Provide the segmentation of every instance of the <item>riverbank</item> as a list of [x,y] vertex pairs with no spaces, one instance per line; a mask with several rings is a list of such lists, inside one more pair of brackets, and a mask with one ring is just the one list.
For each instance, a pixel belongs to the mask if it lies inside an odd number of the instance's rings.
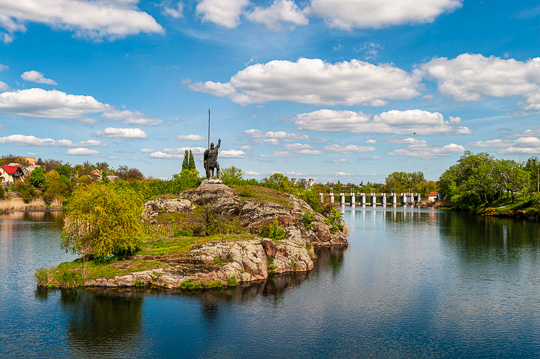
[[316,212],[304,201],[292,195],[270,189],[253,186],[230,188],[221,184],[203,184],[198,189],[159,197],[147,202],[144,206],[146,237],[141,250],[132,256],[123,258],[92,259],[89,255],[71,262],[62,263],[55,268],[39,270],[36,274],[37,286],[70,288],[77,287],[130,287],[145,286],[186,289],[233,286],[243,282],[260,281],[274,274],[293,272],[306,272],[313,269],[314,247],[348,246],[341,216],[333,209],[328,217]]
[[26,202],[16,193],[12,192],[8,192],[7,195],[8,199],[0,200],[0,213],[7,213],[19,211],[38,210],[62,210],[64,204],[59,200],[54,200],[51,204],[46,203],[43,199],[34,199],[30,202]]
[[518,194],[514,201],[510,198],[504,198],[481,206],[473,212],[480,215],[487,216],[505,217],[522,219],[533,220],[540,220],[540,211],[537,197],[533,195],[526,195]]

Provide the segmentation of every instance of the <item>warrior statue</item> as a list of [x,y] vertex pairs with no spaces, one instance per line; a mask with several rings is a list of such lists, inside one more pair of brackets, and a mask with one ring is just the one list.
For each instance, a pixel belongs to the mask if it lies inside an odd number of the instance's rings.
[[204,166],[206,171],[207,179],[213,179],[214,175],[214,168],[217,172],[217,178],[220,179],[220,169],[219,164],[217,160],[218,156],[218,150],[222,141],[219,139],[216,147],[214,147],[214,143],[211,143],[210,148],[204,152]]

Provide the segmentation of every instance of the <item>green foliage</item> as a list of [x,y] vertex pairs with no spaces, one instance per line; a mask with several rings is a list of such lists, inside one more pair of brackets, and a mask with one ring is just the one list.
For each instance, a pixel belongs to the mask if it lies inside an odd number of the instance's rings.
[[189,280],[181,283],[180,287],[184,290],[193,290],[200,289],[202,288],[201,284],[194,282],[193,278]]
[[512,198],[514,198],[515,193],[524,190],[529,186],[527,169],[514,161],[506,160],[497,160],[487,153],[472,154],[470,151],[466,151],[460,158],[456,164],[452,166],[442,174],[439,180],[439,187],[445,199],[449,201],[453,207],[460,209],[467,209],[472,210],[477,209],[480,205],[492,202],[503,197],[507,193],[511,194]]
[[227,283],[228,286],[231,287],[237,286],[238,284],[236,277],[236,275],[235,277],[234,275],[230,277]]
[[206,284],[205,285],[206,288],[220,288],[224,285],[223,284],[221,280],[215,280],[211,282]]
[[322,205],[319,193],[316,189],[312,188],[308,190],[299,191],[298,196],[301,200],[302,199],[308,203],[314,211],[319,212],[321,211],[322,207]]
[[393,192],[401,193],[410,191],[419,193],[424,196],[426,196],[431,192],[436,191],[436,183],[432,181],[426,181],[422,172],[413,172],[409,173],[405,172],[394,172],[386,177],[383,191],[388,193]]
[[332,208],[329,215],[325,220],[325,223],[332,227],[330,228],[331,233],[334,233],[338,231],[338,230],[342,231],[344,230],[343,219],[343,214],[335,209],[336,208]]
[[267,225],[263,226],[260,230],[260,236],[264,237],[265,238],[269,238],[275,240],[280,240],[285,238],[286,236],[284,229],[284,228],[279,226],[279,223],[277,219],[274,219],[274,221],[272,225]]
[[5,191],[4,190],[3,186],[0,186],[0,198],[1,200],[6,199]]
[[299,221],[303,224],[306,229],[307,230],[311,230],[311,225],[312,223],[315,219],[315,215],[312,213],[306,212],[300,217]]
[[110,185],[102,184],[93,184],[91,185],[83,185],[76,188],[69,203],[66,208],[66,214],[64,226],[62,233],[62,248],[73,253],[86,254],[92,254],[96,257],[104,257],[114,255],[123,255],[132,253],[141,248],[143,234],[141,206],[142,202],[141,196],[134,191],[126,188],[116,188]]
[[280,173],[275,173],[267,179],[262,181],[268,185],[268,187],[276,189],[280,191],[293,194],[297,194],[297,186],[291,181],[287,177]]
[[44,170],[40,167],[36,167],[32,172],[29,179],[30,183],[35,187],[39,188],[43,186],[46,182],[46,178]]
[[189,155],[188,150],[185,150],[185,152],[182,164],[182,171],[187,170],[189,170]]
[[188,165],[188,169],[192,170],[196,170],[196,166],[194,156],[191,149],[190,151],[189,149],[189,156]]
[[221,178],[222,180],[227,186],[240,185],[243,183],[243,174],[242,170],[233,166],[231,167],[225,168],[221,170]]

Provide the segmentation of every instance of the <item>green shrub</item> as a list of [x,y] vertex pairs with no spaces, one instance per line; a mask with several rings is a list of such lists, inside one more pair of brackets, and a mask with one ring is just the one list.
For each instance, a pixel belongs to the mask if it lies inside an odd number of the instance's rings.
[[184,282],[180,284],[181,289],[188,290],[193,290],[200,289],[202,288],[201,284],[194,282],[193,278],[189,280]]
[[285,238],[286,237],[285,233],[284,228],[279,226],[279,223],[277,219],[274,219],[274,221],[272,225],[267,225],[262,227],[259,234],[263,237],[268,238],[275,240],[280,240]]
[[220,280],[215,280],[211,282],[206,284],[205,287],[208,288],[220,288],[224,285],[223,284]]
[[307,230],[311,230],[311,225],[314,220],[315,220],[315,216],[313,213],[307,212],[300,217],[299,221],[303,224],[306,229]]
[[236,277],[237,276],[233,276],[229,278],[228,283],[227,283],[229,287],[233,286],[237,286],[238,284]]
[[332,208],[329,216],[325,219],[325,223],[331,226],[330,232],[333,233],[337,232],[337,230],[343,231],[344,227],[343,222],[343,214],[338,211],[334,208]]

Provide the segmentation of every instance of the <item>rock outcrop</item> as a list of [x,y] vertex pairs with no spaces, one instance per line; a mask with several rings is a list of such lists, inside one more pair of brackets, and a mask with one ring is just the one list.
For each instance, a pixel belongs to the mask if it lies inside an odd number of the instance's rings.
[[[144,204],[144,215],[150,220],[162,213],[183,212],[190,212],[198,206],[208,206],[221,218],[240,221],[241,226],[256,234],[262,226],[272,225],[276,219],[285,232],[285,238],[278,240],[251,235],[251,239],[232,241],[206,242],[194,245],[189,252],[179,256],[164,256],[159,260],[167,264],[162,268],[153,270],[137,272],[113,278],[87,281],[84,286],[121,287],[149,285],[167,288],[181,288],[187,283],[200,285],[218,282],[222,285],[263,280],[271,274],[294,272],[305,272],[313,270],[314,246],[348,245],[347,239],[342,231],[332,229],[321,214],[315,213],[306,202],[294,196],[273,191],[271,200],[263,200],[264,196],[241,196],[234,190],[222,184],[203,183],[199,188],[178,194],[178,198],[157,198]],[[306,214],[311,214],[311,222],[307,227],[302,218]]]

